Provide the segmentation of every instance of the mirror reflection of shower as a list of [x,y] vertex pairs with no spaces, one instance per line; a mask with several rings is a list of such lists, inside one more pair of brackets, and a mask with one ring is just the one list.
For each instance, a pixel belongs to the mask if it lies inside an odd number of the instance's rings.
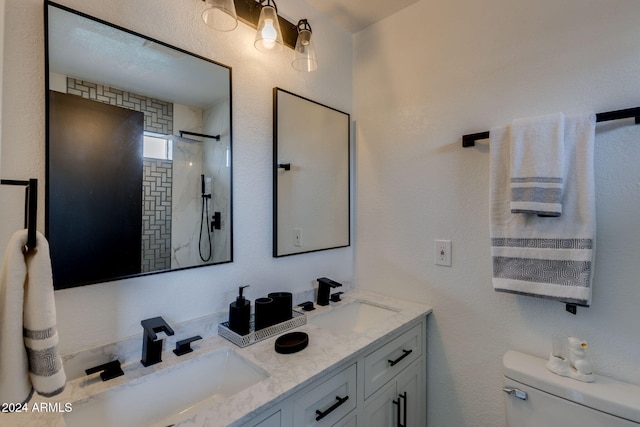
[[169,136],[173,146],[172,202],[171,207],[173,213],[171,249],[171,268],[211,264],[230,257],[232,248],[231,239],[231,201],[230,196],[231,182],[225,150],[229,147],[228,130],[220,134],[220,130],[228,129],[228,122],[222,119],[221,113],[229,103],[223,102],[204,109],[184,106],[177,104],[173,104],[173,128]]
[[[208,223],[209,215],[209,206],[211,198],[211,178],[201,174],[201,191],[202,205],[200,219],[199,251],[199,254],[202,261],[206,262],[211,259],[213,250],[211,234],[213,230],[213,220],[210,228]],[[206,227],[206,236],[203,232]],[[203,248],[203,243],[204,245],[204,251]]]

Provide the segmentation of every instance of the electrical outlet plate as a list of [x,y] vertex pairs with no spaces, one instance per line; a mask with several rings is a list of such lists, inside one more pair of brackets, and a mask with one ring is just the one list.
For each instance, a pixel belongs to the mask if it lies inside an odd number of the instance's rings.
[[299,228],[294,228],[293,239],[293,245],[296,247],[302,247],[302,230]]
[[451,245],[451,240],[435,240],[434,249],[434,262],[436,265],[447,266],[452,266]]

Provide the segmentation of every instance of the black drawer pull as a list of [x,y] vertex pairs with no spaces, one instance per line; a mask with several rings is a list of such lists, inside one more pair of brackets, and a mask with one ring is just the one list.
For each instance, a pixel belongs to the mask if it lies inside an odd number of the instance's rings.
[[349,399],[348,395],[343,398],[336,396],[336,398],[337,402],[335,403],[329,408],[325,411],[316,410],[317,418],[316,416],[316,421],[319,421],[328,415],[335,410]]
[[395,360],[388,360],[390,366],[394,366],[401,361],[410,354],[411,354],[413,350],[404,350],[403,348],[403,355],[402,355],[398,358]]

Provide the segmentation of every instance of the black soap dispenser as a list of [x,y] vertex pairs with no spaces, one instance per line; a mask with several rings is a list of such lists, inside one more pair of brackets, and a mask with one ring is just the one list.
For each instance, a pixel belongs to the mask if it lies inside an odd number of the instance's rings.
[[250,301],[243,296],[243,289],[249,286],[239,286],[239,294],[234,302],[231,302],[229,308],[229,329],[242,336],[249,334],[250,330]]

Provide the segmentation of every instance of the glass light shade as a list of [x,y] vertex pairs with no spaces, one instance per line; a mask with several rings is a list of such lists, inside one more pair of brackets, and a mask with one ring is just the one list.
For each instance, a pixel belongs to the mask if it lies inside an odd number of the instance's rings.
[[283,40],[276,11],[272,6],[267,5],[262,8],[259,19],[254,46],[260,51],[266,53],[280,51],[283,49]]
[[310,72],[315,70],[318,66],[315,49],[312,40],[312,34],[310,30],[305,29],[301,29],[298,35],[294,52],[294,58],[292,62],[292,66],[295,70]]
[[211,6],[203,11],[202,18],[206,25],[218,31],[230,31],[236,28],[238,24],[238,21],[235,7],[234,0],[206,0],[206,4]]

